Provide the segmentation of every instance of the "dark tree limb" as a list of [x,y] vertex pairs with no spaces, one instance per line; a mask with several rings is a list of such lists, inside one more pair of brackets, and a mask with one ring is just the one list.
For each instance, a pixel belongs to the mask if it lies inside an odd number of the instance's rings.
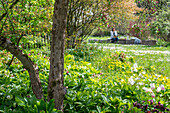
[[19,48],[20,47],[15,46],[10,40],[2,36],[0,36],[0,46],[2,49],[6,49],[8,51],[21,61],[21,62],[26,70],[28,70],[30,78],[32,88],[33,92],[35,95],[37,99],[42,99],[43,97],[43,93],[40,80],[39,77],[38,66],[32,61],[31,60],[28,56],[29,55],[24,54]]
[[[22,33],[19,38],[17,42],[17,47],[19,47],[19,43],[24,34]],[[9,63],[7,63],[9,67],[12,63],[14,58],[14,54],[12,57],[12,58]]]

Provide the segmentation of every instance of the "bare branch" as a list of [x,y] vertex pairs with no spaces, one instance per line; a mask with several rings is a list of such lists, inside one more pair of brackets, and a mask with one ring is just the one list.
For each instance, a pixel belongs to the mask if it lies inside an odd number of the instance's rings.
[[15,30],[12,22],[9,16],[8,11],[5,7],[4,3],[1,1],[2,4],[4,9],[7,14],[7,16],[11,24],[13,31],[14,34],[15,32]]
[[[14,2],[13,3],[9,8],[10,9],[12,9],[14,6],[15,5],[20,1],[18,0],[17,0]],[[0,16],[0,22],[7,14],[7,12],[6,12],[1,15],[3,16]]]

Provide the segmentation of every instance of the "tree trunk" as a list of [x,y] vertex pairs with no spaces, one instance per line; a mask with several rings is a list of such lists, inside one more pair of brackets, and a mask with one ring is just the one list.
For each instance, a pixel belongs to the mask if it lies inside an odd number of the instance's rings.
[[70,0],[55,0],[54,9],[53,25],[52,32],[51,54],[50,59],[50,71],[48,85],[48,100],[53,99],[55,99],[55,108],[59,110],[63,111],[63,102],[65,94],[64,83],[63,73],[64,69],[64,47],[65,47],[64,43],[66,26],[66,21],[67,13],[68,1]]
[[21,62],[26,70],[28,70],[30,77],[31,84],[34,95],[35,93],[36,98],[41,99],[43,98],[43,93],[40,80],[39,77],[38,66],[32,62],[30,58],[29,59],[27,55],[22,53],[22,51],[18,48],[20,47],[18,47],[13,44],[12,43],[10,40],[2,36],[0,36],[0,47],[2,47],[2,49],[6,49],[8,51],[21,61]]

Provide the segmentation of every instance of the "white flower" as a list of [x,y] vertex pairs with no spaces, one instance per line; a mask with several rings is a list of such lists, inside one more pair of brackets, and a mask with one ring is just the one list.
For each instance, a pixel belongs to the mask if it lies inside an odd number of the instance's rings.
[[147,80],[151,82],[151,79],[149,79]]
[[159,78],[160,77],[162,76],[160,75],[155,74],[155,76]]
[[139,73],[139,76],[142,77],[142,75],[143,74]]
[[144,88],[142,89],[146,91],[148,89],[146,87],[142,87]]
[[135,81],[134,82],[133,77],[130,77],[128,81],[131,85],[134,85]]
[[117,85],[116,81],[115,83],[114,81],[114,85]]
[[143,70],[142,74],[146,74],[145,70],[144,72]]
[[10,95],[9,96],[8,94],[7,99],[10,99]]
[[135,77],[135,80],[139,80],[141,79],[137,77],[136,79]]
[[161,87],[158,87],[156,91],[159,92],[161,91]]
[[151,88],[147,88],[149,89],[145,92],[149,92],[152,93],[153,92]]
[[149,88],[143,87],[143,89],[147,92],[153,93],[151,92],[153,92],[151,88]]
[[137,68],[138,67],[136,62],[133,66],[135,68]]
[[142,85],[145,83],[140,82],[137,84]]
[[139,71],[135,68],[134,67],[134,72],[138,72]]
[[155,83],[151,83],[150,86],[152,90],[155,89]]
[[160,85],[157,89],[156,91],[159,92],[162,90],[166,90],[165,89],[164,85]]
[[7,98],[7,99],[11,100],[9,99],[12,99],[12,96],[8,95]]

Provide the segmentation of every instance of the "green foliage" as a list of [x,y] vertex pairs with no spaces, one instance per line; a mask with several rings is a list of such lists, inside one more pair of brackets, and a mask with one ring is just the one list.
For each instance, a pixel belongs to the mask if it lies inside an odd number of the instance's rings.
[[[134,102],[133,101],[153,99],[151,93],[148,93],[143,90],[143,87],[149,87],[152,82],[153,82],[158,86],[163,83],[161,81],[166,79],[167,81],[167,78],[162,76],[158,81],[153,79],[157,78],[156,77],[153,72],[154,68],[152,66],[149,71],[148,69],[147,72],[149,74],[144,74],[145,70],[142,66],[138,67],[135,63],[132,67],[128,63],[119,61],[119,57],[114,57],[116,58],[112,59],[113,62],[108,63],[108,70],[106,70],[110,73],[102,73],[96,70],[91,68],[92,65],[87,62],[83,62],[83,61],[75,63],[69,64],[66,69],[67,69],[65,75],[65,85],[66,85],[68,89],[67,90],[68,92],[65,98],[65,112],[111,112],[116,113],[121,111],[125,111],[129,112],[130,108],[136,109],[132,107],[131,108],[131,104]],[[155,95],[157,95],[156,101],[157,103],[160,99],[165,101],[164,102],[168,104],[168,100],[167,99],[163,97],[158,97],[167,93],[168,93],[168,85],[165,89],[165,91],[161,91],[161,93],[156,94],[155,89],[154,91]],[[66,59],[66,65],[68,64],[67,59],[69,59],[69,62],[74,60],[74,56],[67,56]],[[144,79],[144,78],[148,78],[149,79]],[[106,60],[110,60],[109,58]],[[143,81],[143,84],[139,84],[142,83]],[[98,64],[101,65],[103,64]]]
[[[35,96],[31,97],[32,96],[27,96],[26,98],[20,97],[19,96],[15,98],[16,106],[17,106],[17,112],[19,112],[20,110],[20,112],[35,113],[41,113],[39,112],[44,113],[57,113],[57,111],[58,110],[54,109],[54,100],[50,100],[50,102],[46,102],[42,99],[40,100],[36,99],[36,97]],[[13,112],[15,112],[16,110],[14,111],[13,109]]]
[[[52,16],[53,8],[54,0],[47,0],[49,1],[41,0],[38,1],[34,0],[18,1],[17,4],[16,4],[12,6],[14,7],[10,8],[14,2],[13,0],[10,0],[6,1],[2,1],[0,2],[0,6],[2,6],[0,12],[0,17],[3,17],[1,21],[0,22],[0,33],[1,35],[9,38],[15,43],[18,41],[19,37],[21,37],[24,35],[31,35],[35,34],[39,36],[40,34],[44,33],[48,33],[51,31],[52,25]],[[6,12],[6,15],[2,15],[5,14]]]
[[[65,69],[64,74],[64,84],[67,89],[67,93],[64,100],[64,112],[74,113],[87,112],[110,112],[114,113],[135,111],[136,112],[141,112],[141,110],[133,106],[134,101],[140,102],[149,100],[153,99],[155,103],[158,103],[159,101],[165,105],[165,107],[170,108],[170,97],[170,83],[168,78],[162,75],[155,74],[155,68],[152,66],[146,67],[138,66],[134,57],[129,57],[122,52],[105,51],[98,46],[94,45],[94,46],[85,45],[73,50],[69,50],[65,53],[64,66]],[[0,98],[1,104],[0,111],[7,112],[11,113],[16,111],[20,113],[20,112],[41,113],[50,112],[48,113],[59,112],[54,109],[54,105],[53,100],[46,102],[47,98],[47,87],[50,64],[49,63],[49,53],[46,57],[46,50],[38,49],[24,50],[23,52],[28,54],[31,59],[39,66],[39,71],[40,79],[42,84],[45,97],[44,100],[40,100],[36,99],[32,92],[28,72],[23,68],[21,63],[15,58],[10,68],[6,65],[12,56],[5,51],[0,51],[0,76],[0,83],[2,87],[0,89]],[[157,92],[158,87],[162,87],[163,84],[165,88]],[[151,87],[154,82],[155,88],[151,89]],[[155,95],[154,99],[152,96],[153,92]]]
[[95,45],[90,47],[89,48],[87,44],[85,44],[83,45],[82,43],[82,45],[78,47],[73,49],[67,49],[66,51],[66,55],[69,54],[74,55],[74,60],[79,61],[83,60],[87,61],[91,61],[94,60],[92,56],[96,56],[99,55],[100,51],[100,49],[99,51],[97,44],[95,47]]
[[170,42],[167,42],[161,39],[159,39],[158,38],[157,43],[158,46],[169,47],[170,46]]
[[[28,72],[24,69],[21,63],[16,59],[15,59],[10,67],[7,64],[7,62],[11,60],[10,58],[12,57],[10,54],[5,51],[1,51],[0,54],[0,55],[2,59],[0,63],[0,82],[1,86],[0,91],[0,99],[1,105],[0,110],[3,110],[1,111],[12,113],[17,111],[19,113],[27,112],[28,113],[36,113],[41,112],[43,113],[48,111],[49,113],[58,112],[54,109],[54,105],[53,100],[49,102],[45,102],[44,100],[40,100],[36,99],[32,91],[31,85],[30,84],[30,80]],[[31,59],[39,65],[40,71],[40,77],[42,82],[42,86],[46,95],[45,94],[45,98],[47,98],[47,85],[49,70],[49,63],[43,63],[45,62],[49,62],[46,60],[50,60],[45,56],[35,50],[30,50],[32,51],[23,51],[26,52],[28,54]],[[38,56],[34,57],[35,53]],[[40,60],[36,60],[40,57],[41,55]],[[45,106],[46,106],[46,108],[42,107]]]
[[170,32],[170,20],[169,22],[170,18],[170,10],[165,10],[161,12],[160,11],[159,15],[156,16],[156,20],[153,22],[152,22],[151,26],[151,30],[153,34],[157,34],[161,39],[166,41],[170,41],[170,38],[167,36],[170,34],[169,30]]
[[[138,7],[143,8],[143,11],[137,12],[136,15],[139,15],[139,19],[135,22],[136,26],[134,28],[130,29],[130,33],[133,35],[135,35],[141,38],[147,39],[148,38],[151,36],[158,37],[164,40],[169,41],[169,11],[168,0],[135,0],[136,4],[137,2]],[[131,25],[130,26],[131,28]]]

